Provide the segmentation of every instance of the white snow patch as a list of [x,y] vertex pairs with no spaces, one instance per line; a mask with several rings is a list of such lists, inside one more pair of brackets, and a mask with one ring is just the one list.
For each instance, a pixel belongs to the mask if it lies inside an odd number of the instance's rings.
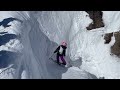
[[25,70],[24,70],[21,75],[21,79],[27,79],[27,74]]
[[15,73],[15,69],[12,68],[13,65],[12,64],[7,67],[2,69],[0,69],[1,72],[0,73],[0,79],[14,79],[13,74]]
[[92,77],[90,77],[88,73],[83,70],[76,67],[72,67],[70,68],[69,68],[67,72],[62,74],[62,79],[92,79]]
[[118,11],[103,11],[103,20],[105,24],[105,30],[106,28],[105,32],[108,33],[120,31],[120,23],[119,25],[120,21],[120,12]]
[[7,43],[5,45],[1,45],[0,47],[0,51],[4,50],[9,51],[18,52],[19,50],[19,52],[23,49],[23,45],[21,43],[18,39],[13,39],[11,40]]

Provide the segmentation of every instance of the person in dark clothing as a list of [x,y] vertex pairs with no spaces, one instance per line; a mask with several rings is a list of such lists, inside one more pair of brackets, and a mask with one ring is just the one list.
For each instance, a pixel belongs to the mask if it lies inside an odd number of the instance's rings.
[[62,42],[62,45],[58,46],[56,50],[55,49],[54,53],[57,53],[56,58],[57,60],[57,62],[60,66],[60,58],[62,60],[62,64],[65,65],[66,65],[66,62],[64,58],[66,55],[67,44],[64,42]]

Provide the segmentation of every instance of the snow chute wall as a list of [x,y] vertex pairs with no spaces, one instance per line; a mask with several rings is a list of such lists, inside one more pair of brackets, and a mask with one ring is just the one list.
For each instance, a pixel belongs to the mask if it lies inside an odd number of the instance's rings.
[[[82,11],[54,11],[56,12],[52,11],[44,11],[42,12],[41,12],[38,18],[38,23],[39,21],[40,27],[41,29],[48,38],[52,41],[56,42],[57,44],[61,44],[62,41],[66,41],[68,45],[67,53],[73,55],[75,54],[76,50],[76,45],[79,45],[73,41],[76,36],[78,32],[79,33],[83,31],[81,30],[86,30],[86,28],[92,21],[88,16],[87,18],[88,14],[86,12]],[[75,47],[70,46],[73,45],[74,42],[74,46]],[[73,57],[72,55],[71,57]],[[74,51],[73,49],[74,48]]]

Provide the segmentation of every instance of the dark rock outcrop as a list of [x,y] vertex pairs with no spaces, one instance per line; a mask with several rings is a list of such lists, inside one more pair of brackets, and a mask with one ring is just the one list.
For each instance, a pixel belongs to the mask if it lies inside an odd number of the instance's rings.
[[111,53],[118,56],[119,58],[120,56],[120,32],[116,32],[114,33],[115,39],[115,43],[114,44],[111,48]]
[[111,40],[111,38],[113,35],[113,33],[108,33],[107,35],[106,33],[104,37],[105,41],[104,43],[106,44],[109,44]]
[[93,21],[87,28],[86,26],[87,30],[97,29],[96,28],[104,27],[103,19],[102,18],[103,14],[102,11],[86,11],[89,15],[89,16]]

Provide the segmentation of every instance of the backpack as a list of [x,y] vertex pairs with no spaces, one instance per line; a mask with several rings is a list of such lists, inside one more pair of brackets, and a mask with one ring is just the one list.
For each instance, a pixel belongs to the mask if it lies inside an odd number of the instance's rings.
[[59,52],[61,55],[63,53],[63,49],[61,45],[60,47]]

